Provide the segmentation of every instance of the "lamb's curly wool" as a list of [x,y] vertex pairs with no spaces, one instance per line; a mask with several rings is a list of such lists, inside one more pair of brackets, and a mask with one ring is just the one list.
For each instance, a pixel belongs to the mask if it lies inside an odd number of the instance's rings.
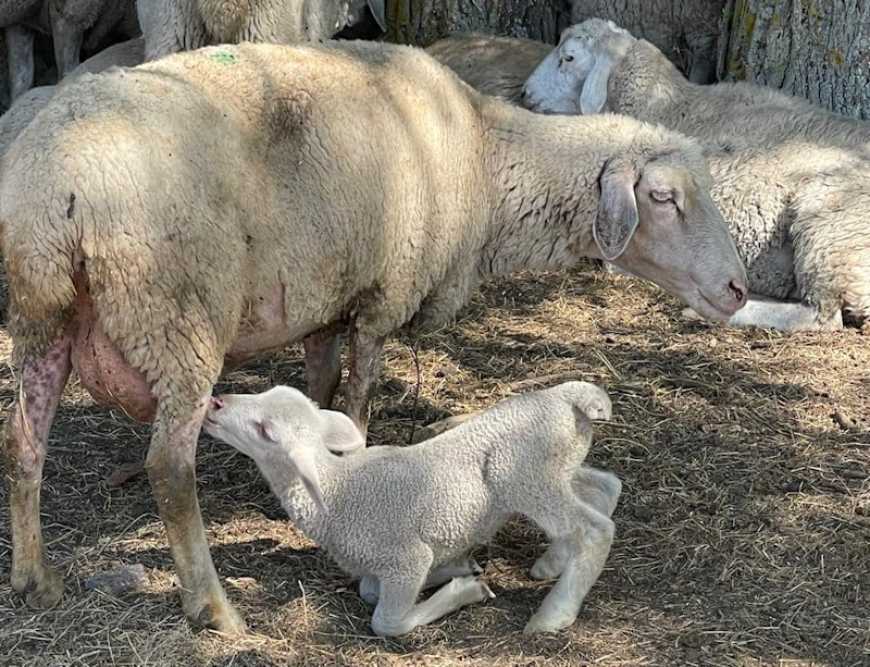
[[[870,316],[870,227],[865,212],[870,204],[870,128],[865,121],[845,118],[794,97],[748,83],[723,83],[705,87],[688,82],[661,52],[648,42],[608,29],[603,22],[594,23],[605,36],[594,46],[587,34],[591,21],[567,30],[559,47],[543,62],[526,84],[526,102],[533,110],[580,114],[583,98],[598,101],[601,108],[665,126],[702,140],[714,178],[713,195],[728,221],[749,275],[750,290],[775,299],[798,298],[808,305],[806,317],[761,301],[736,314],[733,323],[769,325],[787,329],[838,326],[841,308],[861,320]],[[587,54],[597,63],[573,77],[568,72]],[[603,46],[612,51],[605,60],[597,57]],[[571,34],[584,29],[583,38]]]
[[[486,587],[469,580],[455,579],[432,596],[439,601],[434,613],[432,600],[414,604],[425,581],[445,581],[444,567],[457,568],[473,546],[487,542],[511,516],[522,515],[537,523],[554,543],[532,571],[541,578],[561,577],[525,630],[553,632],[574,622],[584,597],[602,571],[615,529],[610,517],[622,488],[616,476],[581,466],[592,442],[591,419],[611,419],[611,403],[605,391],[586,382],[571,382],[508,399],[450,431],[421,444],[405,447],[374,447],[340,458],[330,451],[348,451],[362,444],[362,437],[342,414],[317,409],[302,393],[286,387],[276,387],[262,394],[221,396],[214,400],[205,420],[206,431],[252,457],[295,524],[327,550],[343,569],[362,579],[361,593],[378,604],[371,624],[378,634],[401,635],[458,607],[491,596]],[[474,574],[471,565],[462,574]]]
[[121,404],[129,415],[156,421],[146,465],[180,575],[184,610],[196,621],[234,632],[243,624],[224,596],[208,553],[193,484],[196,437],[208,395],[224,364],[306,337],[337,323],[353,322],[347,411],[364,427],[369,387],[375,378],[384,337],[416,316],[421,323],[441,323],[464,305],[474,287],[488,275],[523,269],[571,267],[584,256],[604,255],[682,296],[692,305],[724,318],[742,305],[744,275],[722,218],[709,199],[709,174],[697,145],[679,135],[624,117],[554,118],[538,115],[477,94],[419,49],[359,42],[305,47],[248,44],[205,48],[129,69],[113,69],[63,85],[10,147],[0,190],[0,212],[10,295],[10,328],[22,387],[6,421],[5,453],[9,461],[14,586],[36,604],[54,603],[62,590],[59,576],[43,564],[38,518],[38,488],[49,424],[72,366],[95,399]]

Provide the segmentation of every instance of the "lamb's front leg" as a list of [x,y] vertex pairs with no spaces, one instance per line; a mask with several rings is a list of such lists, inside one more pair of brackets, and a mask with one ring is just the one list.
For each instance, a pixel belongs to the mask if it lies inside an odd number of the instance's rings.
[[[805,331],[838,330],[843,328],[842,312],[838,310],[832,316],[823,318],[817,309],[809,305],[798,302],[779,301],[753,295],[747,301],[746,305],[729,318],[726,325],[739,328],[754,327],[771,329],[788,332]],[[687,308],[681,312],[686,319],[703,320],[693,309]]]
[[183,409],[176,405],[171,408],[162,400],[158,407],[146,465],[158,510],[166,528],[167,536],[181,586],[182,605],[188,618],[196,624],[211,627],[225,633],[238,633],[246,631],[244,621],[228,601],[220,583],[209,552],[196,492],[195,457],[198,436],[209,398],[206,394],[191,408]]
[[419,579],[412,581],[381,581],[380,590],[380,598],[372,619],[372,629],[378,634],[384,636],[397,636],[409,632],[418,626],[430,623],[463,607],[495,596],[485,583],[472,576],[455,578],[443,586],[422,603],[415,604],[423,584]]
[[362,332],[354,325],[350,340],[350,369],[346,389],[346,413],[354,422],[364,436],[367,432],[370,407],[369,403],[372,388],[379,375],[381,367],[381,359],[385,337],[372,335]]
[[71,337],[65,334],[39,358],[25,360],[22,366],[16,400],[7,413],[4,442],[7,482],[9,493],[12,552],[11,582],[13,589],[25,596],[29,605],[43,608],[55,605],[62,598],[63,584],[60,574],[44,563],[43,540],[40,522],[40,494],[49,430],[71,369],[70,355]]

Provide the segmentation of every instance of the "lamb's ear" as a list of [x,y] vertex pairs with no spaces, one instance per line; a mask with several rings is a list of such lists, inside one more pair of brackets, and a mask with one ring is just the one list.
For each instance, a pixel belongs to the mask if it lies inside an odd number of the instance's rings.
[[604,259],[610,261],[617,259],[625,250],[638,226],[639,217],[634,187],[637,179],[634,169],[625,163],[618,164],[608,161],[605,165],[599,178],[600,195],[598,211],[593,226],[593,237]]
[[376,21],[382,32],[387,32],[387,23],[385,13],[385,0],[367,0],[367,4],[370,10],[372,15]]
[[342,412],[331,410],[320,410],[319,412],[322,422],[321,438],[324,445],[331,451],[337,453],[346,453],[354,451],[365,446],[365,438],[350,418]]
[[317,507],[321,511],[325,513],[326,509],[322,494],[319,477],[314,460],[314,445],[308,444],[301,444],[294,447],[290,455],[291,460],[301,481]]
[[607,54],[597,54],[594,64],[583,85],[580,97],[580,105],[581,114],[586,115],[601,112],[607,100],[608,84],[609,77],[614,63],[613,59]]

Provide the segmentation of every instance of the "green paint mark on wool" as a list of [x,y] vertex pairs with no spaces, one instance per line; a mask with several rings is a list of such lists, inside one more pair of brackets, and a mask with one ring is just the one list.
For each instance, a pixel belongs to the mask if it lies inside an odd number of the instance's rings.
[[236,55],[227,51],[219,50],[208,55],[211,59],[221,64],[227,65],[234,64],[239,60]]

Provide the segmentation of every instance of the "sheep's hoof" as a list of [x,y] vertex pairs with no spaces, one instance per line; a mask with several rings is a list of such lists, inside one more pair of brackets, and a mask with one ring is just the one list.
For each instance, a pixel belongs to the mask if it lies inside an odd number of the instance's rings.
[[555,612],[548,613],[539,611],[533,615],[524,628],[524,634],[533,634],[547,632],[556,632],[568,627],[574,623],[576,616],[571,614]]
[[55,569],[43,565],[40,570],[41,576],[32,574],[20,579],[13,576],[12,585],[14,589],[25,596],[26,603],[32,608],[45,609],[56,606],[62,598],[64,589],[62,577]]
[[209,604],[202,608],[200,612],[194,617],[190,618],[195,625],[212,629],[224,634],[231,635],[239,635],[247,633],[247,627],[245,622],[241,616],[232,605],[225,601],[220,604]]
[[547,580],[556,578],[560,576],[562,572],[562,568],[548,559],[546,554],[542,556],[535,562],[530,571],[530,576],[536,580]]

